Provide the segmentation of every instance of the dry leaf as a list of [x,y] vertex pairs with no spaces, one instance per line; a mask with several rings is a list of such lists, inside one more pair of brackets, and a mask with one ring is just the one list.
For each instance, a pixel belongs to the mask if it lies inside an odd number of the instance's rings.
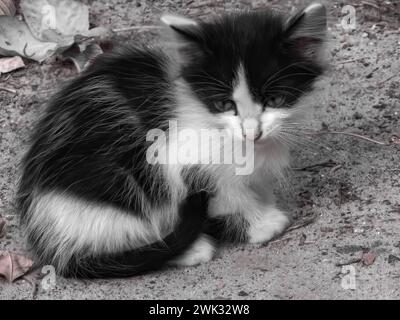
[[20,5],[22,13],[24,17],[24,21],[20,21],[13,17],[0,17],[0,55],[9,56],[13,56],[17,55],[41,62],[54,54],[61,53],[68,49],[75,43],[79,43],[84,42],[91,43],[109,36],[112,34],[107,28],[100,27],[94,28],[89,30],[89,13],[88,6],[78,1],[70,0],[21,0]]
[[6,278],[10,282],[12,282],[20,277],[24,275],[29,271],[33,264],[33,261],[23,256],[7,251],[0,251],[0,275]]
[[5,235],[6,231],[5,224],[6,226],[6,221],[4,219],[0,218],[0,238],[1,238]]
[[373,264],[376,258],[376,254],[373,252],[365,252],[364,254],[363,252],[361,259],[362,263],[366,266],[369,266]]
[[60,48],[67,49],[74,43],[79,43],[88,38],[103,38],[111,35],[110,29],[102,27],[97,27],[89,30],[89,13],[88,6],[77,1],[69,0],[21,0],[21,9],[27,24],[33,35],[39,40],[53,42],[57,43]]
[[[58,1],[60,0],[21,0],[21,9],[27,24],[35,37],[43,41],[59,42],[52,38],[52,37],[57,34],[61,36],[74,36],[78,34],[83,34],[89,30],[89,13],[88,6],[78,1],[68,0]],[[49,31],[53,31],[50,36],[48,33]]]
[[7,73],[20,68],[25,67],[25,65],[21,57],[17,56],[13,57],[7,58],[0,58],[0,74],[5,73]]
[[16,11],[16,6],[15,8],[14,0],[0,0],[0,15],[13,16],[15,15]]
[[93,61],[97,56],[103,53],[103,52],[100,46],[96,44],[91,44],[87,45],[75,46],[63,53],[64,57],[73,61],[74,64],[78,71],[81,72],[87,68]]
[[25,22],[21,21],[14,17],[4,16],[0,16],[0,24],[1,28],[0,37],[0,55],[9,56],[14,56],[18,55],[27,58],[41,62],[56,52],[59,44],[51,42],[44,42],[40,41],[34,37]]

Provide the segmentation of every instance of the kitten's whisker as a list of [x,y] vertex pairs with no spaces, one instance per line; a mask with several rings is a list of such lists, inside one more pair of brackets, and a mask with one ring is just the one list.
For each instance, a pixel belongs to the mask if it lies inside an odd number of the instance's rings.
[[297,97],[294,93],[284,90],[270,90],[270,88],[267,92],[270,94],[287,95],[289,95],[295,98],[296,100],[297,98]]
[[283,71],[285,71],[290,68],[295,66],[299,66],[303,64],[302,62],[294,62],[285,67],[281,69],[280,69],[272,75],[267,79],[263,86],[263,88],[268,85],[269,85],[269,82],[276,79]]
[[294,73],[285,75],[280,77],[269,83],[267,84],[269,85],[264,85],[262,86],[262,90],[265,91],[273,84],[284,79],[291,77],[303,75],[308,75],[312,76],[313,75],[317,75],[314,73],[310,73],[300,72],[298,73]]
[[[212,86],[216,86],[224,89],[225,90],[230,90],[231,88],[229,85],[218,79],[206,73],[204,74],[206,75],[196,75],[196,78],[207,80],[203,82],[209,84]],[[198,83],[200,83],[195,80],[194,78],[193,82]],[[202,83],[202,82],[203,81],[199,82]]]
[[311,140],[311,138],[306,134],[308,133],[304,133],[304,135],[300,135],[301,131],[295,130],[297,131],[288,131],[282,128],[281,132],[287,135],[287,138],[292,140],[299,144],[310,147],[315,151],[318,149],[323,149],[330,152],[334,149],[325,143],[323,144],[322,144],[315,141],[316,140]]
[[[207,72],[203,72],[205,75],[205,77],[213,80],[220,84],[221,86],[227,89],[231,89],[229,88],[231,87],[222,81],[212,76],[208,73]],[[201,77],[203,77],[202,75]]]
[[300,137],[297,137],[289,135],[286,133],[284,133],[285,138],[286,140],[291,142],[294,149],[299,149],[299,148],[314,152],[318,150],[319,148],[320,147],[316,144],[309,141],[305,139],[301,139]]
[[274,86],[269,89],[272,90],[276,88],[286,88],[290,90],[294,90],[300,93],[300,94],[304,94],[305,92],[305,91],[294,87],[288,86]]

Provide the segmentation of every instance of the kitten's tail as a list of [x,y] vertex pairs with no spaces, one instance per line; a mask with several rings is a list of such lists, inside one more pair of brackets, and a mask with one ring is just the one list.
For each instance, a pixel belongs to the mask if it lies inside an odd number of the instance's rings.
[[162,268],[167,262],[177,257],[187,250],[190,246],[200,235],[203,230],[207,218],[208,198],[207,192],[201,192],[190,196],[182,203],[179,209],[179,215],[180,219],[174,231],[161,241],[149,245],[144,247],[109,255],[82,259],[76,258],[71,259],[66,270],[63,275],[67,277],[90,278],[100,278],[127,277],[141,274]]

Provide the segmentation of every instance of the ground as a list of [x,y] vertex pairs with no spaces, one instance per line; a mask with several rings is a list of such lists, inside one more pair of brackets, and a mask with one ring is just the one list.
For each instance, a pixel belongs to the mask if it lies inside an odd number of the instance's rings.
[[[129,279],[85,281],[57,278],[56,286],[46,291],[37,273],[10,284],[0,280],[0,299],[268,299],[400,299],[400,144],[383,145],[346,135],[322,133],[308,137],[309,143],[294,150],[293,173],[288,187],[278,189],[283,205],[294,213],[294,227],[281,237],[265,246],[242,245],[224,248],[212,262],[196,267],[168,270]],[[356,5],[357,18],[355,31],[347,31],[338,26],[342,1],[331,1],[330,6],[330,42],[328,50],[329,71],[317,84],[315,94],[310,98],[311,110],[309,125],[313,130],[356,133],[387,144],[400,135],[400,11],[393,1],[349,1]],[[14,202],[14,195],[19,174],[18,163],[27,147],[29,134],[50,95],[62,82],[77,75],[73,65],[53,58],[41,64],[30,62],[27,67],[0,78],[0,87],[14,88],[16,93],[0,90],[0,215],[7,220],[7,233],[0,241],[0,249],[26,254]],[[217,0],[171,1],[151,0],[143,1],[102,0],[84,2],[90,6],[91,22],[93,26],[110,26],[115,29],[135,25],[156,25],[161,12],[176,12],[194,17],[206,17],[215,12],[271,6],[287,11],[301,1],[225,1]],[[153,31],[145,30],[118,31],[114,41],[141,41],[153,38]]]

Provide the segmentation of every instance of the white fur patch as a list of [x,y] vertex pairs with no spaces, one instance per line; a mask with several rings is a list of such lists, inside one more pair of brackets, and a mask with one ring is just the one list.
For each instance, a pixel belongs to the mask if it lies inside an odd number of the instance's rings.
[[255,216],[249,219],[250,227],[248,231],[249,241],[251,243],[264,243],[270,240],[275,236],[280,234],[287,228],[290,223],[290,220],[285,213],[274,207],[270,206],[265,208],[265,213],[261,216]]
[[[27,224],[27,231],[40,237],[40,246],[47,249],[51,252],[56,252],[52,262],[58,271],[62,271],[71,257],[76,253],[84,251],[88,255],[94,254],[118,252],[139,247],[162,239],[173,227],[174,219],[167,221],[161,213],[153,212],[153,219],[149,222],[116,208],[85,201],[72,196],[53,192],[38,196],[29,210],[31,217]],[[173,224],[167,227],[168,223]]]
[[234,90],[233,91],[233,100],[235,101],[239,114],[242,119],[246,119],[248,118],[256,120],[261,112],[262,106],[254,102],[250,93],[249,87],[246,78],[245,71],[242,65],[240,65],[237,72],[237,77]]
[[275,134],[273,133],[279,132],[279,129],[286,119],[290,117],[290,111],[284,109],[266,108],[264,112],[261,116],[261,123],[262,139]]
[[233,177],[222,177],[221,175],[219,183],[221,187],[217,195],[210,199],[209,210],[210,216],[215,217],[220,216],[240,213],[254,206],[255,198],[254,194],[249,188],[246,182],[247,179],[245,179],[239,176]]
[[203,235],[198,239],[197,239],[189,249],[180,257],[171,262],[171,264],[181,266],[193,266],[210,261],[213,257],[215,252],[215,247],[211,238],[207,235]]

